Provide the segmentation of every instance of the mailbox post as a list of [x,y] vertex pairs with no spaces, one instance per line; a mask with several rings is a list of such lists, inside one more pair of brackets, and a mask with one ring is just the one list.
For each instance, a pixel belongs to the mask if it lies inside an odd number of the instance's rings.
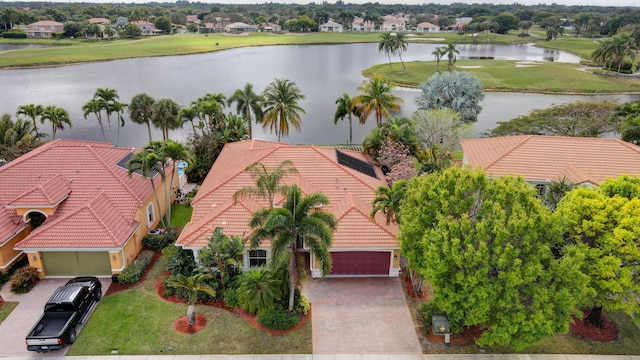
[[435,335],[440,335],[445,337],[445,345],[448,346],[450,345],[450,325],[448,319],[445,315],[432,315],[432,330]]

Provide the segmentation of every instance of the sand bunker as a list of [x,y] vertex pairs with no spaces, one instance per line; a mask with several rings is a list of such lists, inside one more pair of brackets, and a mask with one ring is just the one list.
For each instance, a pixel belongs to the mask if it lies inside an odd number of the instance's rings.
[[523,64],[519,64],[514,66],[517,68],[530,67],[536,67],[539,65],[531,65]]
[[445,39],[443,38],[411,38],[412,41],[445,41]]
[[456,66],[457,68],[472,69],[482,68],[484,66],[475,65],[473,66]]
[[515,63],[517,65],[515,66],[522,65],[539,65],[542,63],[535,61],[519,61]]

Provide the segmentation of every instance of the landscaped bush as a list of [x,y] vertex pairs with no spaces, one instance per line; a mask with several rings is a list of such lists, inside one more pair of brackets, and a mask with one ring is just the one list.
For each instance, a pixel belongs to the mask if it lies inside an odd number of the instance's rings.
[[150,234],[143,237],[142,242],[143,246],[149,249],[154,250],[160,250],[175,242],[178,232],[177,228],[172,227],[168,229],[162,234]]
[[274,310],[261,313],[257,316],[257,322],[263,326],[269,329],[280,330],[285,330],[291,328],[297,324],[299,319],[295,313],[289,313],[277,306]]
[[38,272],[36,268],[28,267],[24,267],[17,270],[11,275],[10,280],[10,287],[12,291],[19,293],[25,293],[30,291],[33,287],[40,279]]
[[6,283],[8,282],[11,276],[12,275],[18,270],[28,265],[28,260],[26,256],[23,256],[22,258],[10,267],[6,273],[0,273],[0,287],[1,287]]
[[2,37],[5,38],[9,38],[26,39],[27,37],[26,33],[22,32],[24,31],[14,30],[10,30],[3,33],[2,32]]
[[182,274],[186,276],[190,276],[193,272],[196,266],[195,260],[193,254],[192,250],[184,250],[183,248],[173,245],[165,247],[162,251],[163,255],[168,259],[167,262],[166,269],[170,271],[172,275]]
[[[309,312],[310,306],[309,302],[299,289],[296,289],[294,295],[294,311],[299,314],[305,315]],[[282,297],[279,303],[282,308],[287,309],[289,305],[289,296],[287,295]]]
[[227,306],[234,309],[238,309],[240,306],[240,302],[236,288],[228,288],[223,292],[223,296],[226,307]]
[[131,265],[126,268],[122,273],[118,275],[118,282],[122,284],[128,284],[137,282],[141,279],[145,269],[151,262],[154,254],[152,250],[143,250],[134,261]]

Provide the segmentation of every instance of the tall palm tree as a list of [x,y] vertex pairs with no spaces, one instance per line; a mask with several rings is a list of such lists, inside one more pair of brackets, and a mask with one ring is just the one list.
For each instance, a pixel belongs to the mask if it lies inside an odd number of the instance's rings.
[[106,142],[108,141],[106,135],[103,122],[102,121],[102,103],[98,100],[94,98],[90,100],[82,106],[83,115],[86,120],[89,114],[93,114],[98,121],[101,132],[103,136],[104,141]]
[[375,194],[376,195],[372,203],[372,209],[370,215],[372,219],[375,217],[376,213],[381,212],[385,217],[388,226],[391,222],[399,223],[400,206],[405,197],[408,182],[405,180],[400,180],[395,182],[391,188],[381,186],[376,189]]
[[453,63],[454,65],[456,61],[456,55],[459,55],[459,51],[457,48],[455,43],[451,42],[449,42],[444,48],[444,52],[448,59],[448,71],[452,70]]
[[138,124],[146,124],[148,132],[149,141],[152,141],[151,127],[153,112],[153,104],[155,101],[152,97],[145,93],[140,93],[133,96],[130,103],[129,108],[129,113],[131,121]]
[[223,127],[224,119],[225,118],[224,109],[226,106],[226,99],[224,95],[219,93],[213,94],[208,93],[204,96],[199,98],[191,103],[196,108],[198,113],[198,117],[204,120],[210,132]]
[[445,47],[443,46],[441,47],[436,47],[432,53],[430,54],[433,55],[436,59],[436,63],[437,71],[439,74],[439,63],[442,58],[446,53],[445,52]]
[[29,117],[31,120],[33,125],[33,129],[35,133],[35,138],[39,138],[38,129],[37,127],[38,117],[41,117],[44,109],[42,105],[29,104],[27,105],[23,105],[19,106],[17,110],[16,115],[23,115]]
[[[28,121],[23,121],[23,119],[18,118],[15,122],[11,120],[10,114],[3,114],[0,118],[0,145],[10,146],[8,147],[19,146],[29,147],[35,144],[37,139],[33,133],[33,125]],[[41,136],[44,134],[38,134]]]
[[[163,142],[161,150],[164,156],[172,160],[172,169],[170,182],[169,186],[174,187],[174,177],[177,170],[178,163],[182,161],[188,164],[192,163],[190,151],[188,147],[181,143],[171,140],[167,140]],[[171,226],[170,222],[171,216],[171,204],[168,204],[166,214],[166,220],[167,226]],[[167,200],[172,200],[175,194],[172,190],[172,197]]]
[[400,104],[404,100],[390,93],[393,87],[390,82],[380,76],[376,76],[366,81],[357,89],[364,92],[353,99],[358,105],[358,111],[360,114],[360,122],[364,124],[371,113],[375,111],[376,123],[380,124],[383,118],[394,112],[400,112]]
[[191,123],[194,139],[196,135],[196,125],[194,124],[194,120],[199,117],[198,109],[197,109],[195,105],[190,107],[181,108],[178,117],[183,127],[186,122],[190,122]]
[[275,81],[269,84],[264,91],[262,95],[264,112],[263,129],[269,127],[271,131],[278,135],[278,142],[280,142],[282,135],[288,136],[290,125],[300,132],[301,114],[306,114],[305,110],[298,105],[299,101],[306,98],[301,92],[296,83],[285,79],[275,79]]
[[116,115],[117,121],[118,119],[116,141],[114,145],[117,147],[119,143],[119,140],[120,130],[125,124],[124,116],[123,116],[125,109],[127,106],[127,104],[119,102],[114,102],[112,106],[112,110]]
[[243,117],[239,116],[235,114],[230,113],[226,115],[223,128],[221,128],[221,135],[223,140],[224,138],[225,143],[232,142],[240,141],[249,139],[250,123]]
[[41,122],[44,122],[46,120],[50,122],[52,126],[52,136],[54,140],[57,130],[64,130],[66,124],[70,128],[72,127],[72,123],[68,113],[65,109],[55,106],[51,105],[44,108],[43,113],[41,118]]
[[176,102],[170,99],[164,98],[165,99],[160,99],[154,102],[152,106],[152,121],[155,127],[162,129],[163,140],[169,139],[169,130],[178,129],[182,124],[178,118],[180,107]]
[[249,138],[252,139],[252,126],[254,117],[257,124],[261,124],[263,120],[264,116],[262,109],[261,97],[253,91],[253,85],[250,83],[246,83],[243,89],[237,89],[228,100],[229,105],[236,103],[236,112],[246,119],[249,125]]
[[292,185],[287,192],[287,199],[282,208],[268,209],[263,209],[254,213],[250,221],[251,228],[255,230],[250,239],[252,248],[258,247],[263,240],[269,238],[271,242],[271,260],[274,262],[289,255],[289,305],[288,309],[291,313],[294,308],[294,294],[299,285],[300,264],[298,260],[300,252],[299,239],[304,240],[304,245],[310,249],[313,255],[321,266],[321,271],[323,276],[331,271],[331,256],[329,251],[333,238],[333,232],[336,227],[337,221],[333,214],[321,209],[317,209],[318,205],[329,205],[329,200],[324,194],[316,193],[303,197],[300,188],[296,185]]
[[393,36],[390,31],[388,31],[380,34],[379,38],[378,49],[379,52],[383,52],[388,56],[389,62],[389,66],[391,69],[391,62],[390,57],[393,52],[394,52],[393,47],[393,40],[394,42]]
[[195,322],[195,303],[197,300],[199,292],[203,292],[215,298],[216,294],[214,289],[204,284],[205,281],[213,278],[212,274],[195,274],[188,277],[182,273],[174,276],[169,277],[167,284],[175,288],[181,288],[186,289],[189,293],[187,316],[188,324],[192,326]]
[[346,117],[348,117],[349,123],[349,143],[352,144],[352,115],[355,115],[359,117],[359,112],[357,104],[347,93],[343,93],[341,97],[336,100],[337,108],[333,119],[335,125],[340,120],[342,120]]
[[257,162],[250,165],[245,169],[256,182],[256,186],[246,186],[236,191],[233,196],[234,202],[239,198],[246,196],[255,196],[269,199],[269,209],[274,208],[275,196],[278,194],[286,194],[290,186],[280,183],[284,176],[288,174],[297,174],[297,170],[289,160],[285,160],[276,166],[268,169],[263,163]]
[[394,34],[392,41],[392,47],[393,53],[398,55],[403,68],[406,72],[406,68],[402,59],[402,53],[407,51],[408,45],[407,37],[406,33],[398,32]]
[[125,166],[128,170],[128,176],[131,177],[134,172],[139,172],[140,175],[150,180],[156,202],[160,216],[160,220],[163,228],[166,228],[165,222],[162,216],[160,202],[157,193],[154,181],[155,174],[159,174],[164,182],[166,175],[164,170],[162,158],[158,154],[151,150],[142,150],[133,155],[129,161],[127,162]]
[[93,98],[99,101],[102,111],[106,112],[107,118],[107,122],[109,130],[109,141],[113,143],[112,128],[111,124],[110,117],[113,112],[117,112],[121,109],[117,105],[119,97],[117,91],[118,90],[106,88],[98,88],[95,92]]

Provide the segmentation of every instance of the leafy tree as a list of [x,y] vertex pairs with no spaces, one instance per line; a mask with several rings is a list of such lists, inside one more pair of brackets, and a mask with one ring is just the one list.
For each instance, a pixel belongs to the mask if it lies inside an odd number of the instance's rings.
[[170,99],[164,98],[155,101],[152,106],[152,121],[155,127],[161,129],[163,137],[163,141],[169,139],[169,130],[178,129],[182,124],[178,118],[180,107],[176,102]]
[[214,289],[204,284],[205,281],[212,278],[212,274],[195,274],[191,276],[186,276],[182,274],[172,275],[168,280],[167,284],[175,288],[185,288],[189,293],[187,316],[189,326],[195,324],[195,303],[197,300],[199,292],[203,292],[215,297],[216,293]]
[[142,36],[142,30],[137,26],[133,24],[129,23],[124,28],[121,33],[121,37],[126,38],[134,38]]
[[382,123],[383,118],[388,116],[392,113],[399,113],[401,109],[399,104],[404,100],[392,94],[393,85],[387,80],[380,76],[376,76],[364,81],[357,89],[363,92],[352,100],[358,105],[357,110],[360,114],[360,121],[363,125],[371,113],[375,111],[376,122],[378,125]]
[[24,105],[19,106],[17,110],[16,115],[23,115],[28,117],[31,119],[33,126],[33,130],[35,133],[35,138],[40,138],[37,127],[38,117],[42,117],[44,109],[42,105],[28,104]]
[[505,13],[495,17],[493,20],[498,23],[499,27],[498,26],[497,32],[501,34],[506,34],[510,30],[517,30],[519,23],[519,19],[512,15],[507,13]]
[[466,72],[451,71],[451,72],[436,73],[419,86],[421,93],[416,97],[415,102],[419,109],[435,109],[448,108],[460,114],[462,122],[467,123],[477,122],[477,118],[482,109],[480,103],[484,98],[483,87],[481,82],[474,76]]
[[357,104],[350,96],[349,94],[343,93],[341,97],[336,100],[337,108],[333,120],[335,125],[340,120],[342,120],[346,117],[348,117],[349,123],[349,144],[353,143],[352,142],[352,115],[355,115],[359,117],[359,112]]
[[149,139],[150,143],[152,141],[151,128],[152,121],[153,115],[153,105],[155,101],[152,97],[145,93],[140,93],[133,96],[130,103],[129,108],[129,113],[131,121],[138,124],[146,124],[148,132]]
[[428,160],[435,168],[443,168],[448,164],[455,149],[461,139],[470,137],[473,133],[473,129],[472,125],[463,123],[459,114],[448,108],[425,110],[418,110],[413,114],[411,119],[415,124],[416,132],[423,148],[427,150]]
[[256,186],[246,186],[236,191],[233,196],[234,201],[245,196],[255,196],[268,199],[270,209],[274,208],[276,194],[286,195],[290,186],[281,183],[282,179],[288,174],[297,174],[297,170],[289,160],[284,160],[275,167],[269,168],[264,164],[260,162],[253,163],[244,170],[249,173],[256,183]]
[[163,229],[167,227],[162,216],[160,202],[157,193],[154,181],[154,177],[159,174],[164,182],[166,176],[163,165],[162,157],[158,154],[151,150],[143,150],[134,154],[125,166],[128,171],[128,176],[131,177],[134,172],[138,173],[142,176],[150,180],[154,196],[160,217]]
[[420,274],[434,286],[434,299],[428,304],[431,313],[446,313],[454,332],[459,332],[466,326],[480,324],[486,329],[478,341],[478,345],[509,345],[519,349],[559,332],[567,332],[571,314],[578,311],[577,302],[587,291],[584,286],[585,277],[578,269],[580,259],[567,254],[559,259],[554,258],[551,248],[561,239],[548,209],[541,204],[531,186],[521,178],[508,177],[489,179],[484,173],[452,167],[442,172],[416,178],[409,185],[405,202],[401,204],[400,243],[403,254]]
[[102,32],[98,24],[92,23],[88,23],[84,28],[83,32],[82,32],[84,36],[88,39],[95,37],[101,36]]
[[72,38],[76,38],[80,36],[83,32],[84,31],[84,27],[82,23],[73,21],[68,21],[64,23],[63,28],[63,33],[65,37]]
[[268,311],[274,309],[282,294],[280,287],[281,280],[277,279],[272,272],[265,268],[255,270],[247,271],[240,276],[238,280],[239,285],[237,291],[241,305],[247,312],[252,313]]
[[257,124],[262,124],[264,116],[262,109],[261,97],[253,91],[253,85],[250,83],[246,83],[243,89],[237,89],[228,100],[229,105],[236,103],[236,112],[242,116],[248,123],[249,134],[249,138],[252,139],[252,124],[254,119]]
[[254,212],[249,224],[254,231],[250,238],[251,248],[257,248],[266,238],[270,239],[271,245],[271,261],[276,264],[279,259],[289,256],[289,312],[294,311],[294,301],[295,291],[299,286],[300,264],[299,260],[300,254],[299,240],[303,240],[305,247],[309,249],[320,265],[322,275],[328,274],[331,270],[331,256],[329,250],[331,246],[337,222],[333,214],[324,210],[315,208],[319,205],[329,205],[328,197],[320,193],[314,193],[302,198],[302,193],[298,185],[292,185],[287,192],[287,198],[282,208],[264,209]]
[[606,180],[599,189],[586,187],[579,187],[568,193],[560,202],[554,214],[562,228],[566,252],[573,250],[584,255],[584,261],[580,262],[581,270],[589,276],[588,284],[594,291],[592,296],[581,298],[583,305],[593,305],[592,311],[585,319],[595,326],[602,327],[601,314],[602,309],[610,311],[622,311],[633,317],[637,313],[640,302],[640,280],[638,276],[640,269],[640,216],[640,179],[624,176],[614,180]]
[[220,286],[224,289],[227,285],[226,280],[235,274],[237,270],[241,265],[241,261],[244,249],[243,242],[239,236],[230,236],[224,235],[222,227],[216,227],[211,236],[208,240],[208,244],[200,250],[198,257],[199,263],[210,272],[215,273],[220,280]]
[[41,122],[48,121],[51,123],[52,129],[52,136],[54,140],[56,133],[59,130],[64,130],[65,126],[72,127],[72,122],[68,113],[65,109],[52,105],[51,105],[44,108],[41,118]]
[[619,132],[623,117],[619,116],[618,104],[608,101],[599,102],[581,102],[558,105],[545,109],[534,109],[530,114],[521,116],[505,122],[499,122],[497,127],[489,131],[488,135],[493,136],[528,135],[548,135],[582,137],[597,137],[610,132]]
[[262,94],[262,101],[264,112],[263,128],[269,128],[278,135],[278,142],[280,142],[282,135],[288,136],[290,125],[300,132],[301,114],[306,114],[305,110],[299,106],[299,101],[306,98],[301,92],[296,83],[285,79],[274,79],[276,80],[267,86]]
[[163,34],[170,34],[171,32],[171,20],[166,16],[162,16],[158,18],[157,18],[154,23],[155,28],[161,30]]

